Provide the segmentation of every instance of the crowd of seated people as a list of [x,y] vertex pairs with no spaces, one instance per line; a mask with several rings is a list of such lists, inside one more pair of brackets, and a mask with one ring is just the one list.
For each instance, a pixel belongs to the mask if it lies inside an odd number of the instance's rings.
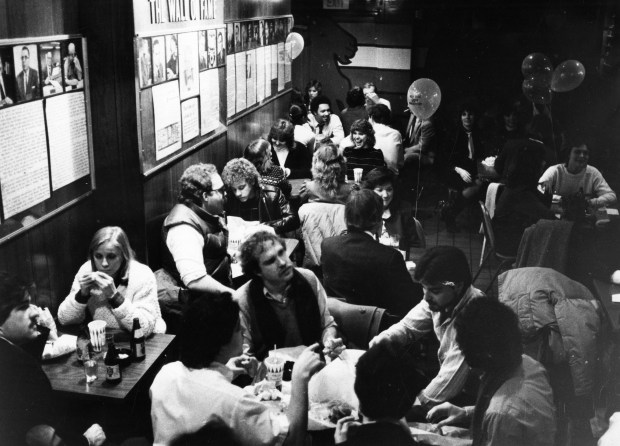
[[[93,236],[87,257],[57,313],[60,324],[82,323],[90,318],[105,320],[110,327],[131,331],[133,319],[138,318],[146,336],[165,332],[178,334],[179,358],[160,369],[150,389],[154,444],[182,444],[184,438],[215,440],[229,444],[303,444],[307,433],[308,380],[326,364],[319,358],[337,359],[345,352],[347,338],[329,310],[329,298],[384,309],[394,324],[374,336],[356,366],[355,386],[361,418],[345,417],[336,424],[335,441],[340,444],[415,444],[405,420],[470,427],[474,445],[553,444],[556,426],[552,389],[543,366],[523,353],[518,323],[513,311],[487,296],[474,285],[467,256],[457,247],[435,246],[417,258],[414,271],[407,268],[412,248],[426,248],[425,235],[413,209],[423,176],[431,171],[453,199],[443,216],[450,231],[457,231],[457,214],[472,202],[484,201],[486,186],[479,174],[479,163],[495,154],[495,180],[502,182],[493,220],[497,252],[515,255],[524,230],[541,219],[556,219],[550,208],[552,194],[568,197],[580,193],[590,208],[612,205],[617,198],[599,171],[590,165],[588,146],[583,139],[566,139],[567,163],[557,165],[550,117],[537,113],[525,126],[515,106],[501,108],[498,127],[478,125],[483,113],[473,101],[461,104],[453,130],[445,131],[438,117],[422,120],[412,115],[403,134],[392,126],[389,102],[378,97],[373,83],[353,88],[347,96],[348,107],[341,120],[316,80],[308,84],[305,97],[291,104],[288,117],[276,120],[264,136],[249,142],[241,157],[228,160],[220,174],[213,164],[189,165],[179,180],[178,201],[161,223],[162,268],[155,272],[137,260],[123,229],[104,227]],[[26,364],[41,394],[32,400],[47,409],[52,391],[39,365],[21,346],[47,338],[47,332],[34,330],[34,321],[45,317],[29,305],[23,289],[13,284],[4,290],[11,304],[0,303],[0,362]],[[279,348],[307,346],[292,370],[291,401],[286,411],[275,418],[268,407],[232,382],[240,375],[253,376],[274,345]],[[316,271],[296,266],[282,237],[299,237],[301,206],[308,204],[343,219],[343,231],[317,241],[320,254]],[[0,398],[16,416],[29,412],[11,432],[0,426],[12,438],[74,437],[55,418],[23,406],[18,393],[26,384],[2,374]],[[429,336],[436,338],[438,370],[419,372],[410,354]],[[229,223],[232,216],[267,227],[245,236],[234,253],[230,250]],[[98,446],[106,436],[97,424],[78,438]],[[234,291],[231,263],[238,262],[247,281]],[[356,182],[354,170],[362,169],[362,179]],[[292,184],[304,183],[294,197]]]

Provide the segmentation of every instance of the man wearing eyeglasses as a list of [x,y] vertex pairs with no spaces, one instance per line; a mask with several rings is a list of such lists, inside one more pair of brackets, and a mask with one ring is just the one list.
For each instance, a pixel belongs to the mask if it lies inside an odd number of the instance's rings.
[[471,285],[472,277],[465,254],[459,248],[448,246],[438,246],[426,251],[416,266],[414,279],[422,285],[424,292],[424,299],[419,303],[400,321],[371,340],[370,347],[383,342],[398,348],[407,349],[426,334],[434,331],[439,341],[439,349],[437,354],[441,370],[418,395],[414,409],[415,415],[424,415],[430,408],[447,401],[455,401],[462,405],[475,401],[475,394],[463,393],[463,389],[470,376],[470,371],[463,354],[456,340],[455,320],[467,303],[474,299],[485,298],[484,293]]
[[27,46],[23,46],[21,50],[21,55],[22,71],[17,76],[17,101],[20,102],[26,101],[40,97],[39,86],[39,75],[38,71],[30,67],[30,51]]
[[200,163],[188,167],[179,179],[180,189],[177,203],[164,220],[162,229],[163,239],[162,268],[155,273],[158,286],[158,295],[164,318],[168,325],[169,331],[176,333],[179,318],[170,316],[169,310],[180,316],[179,310],[188,296],[187,290],[217,294],[234,291],[230,288],[232,284],[230,261],[228,253],[228,231],[224,215],[224,184],[214,165]]

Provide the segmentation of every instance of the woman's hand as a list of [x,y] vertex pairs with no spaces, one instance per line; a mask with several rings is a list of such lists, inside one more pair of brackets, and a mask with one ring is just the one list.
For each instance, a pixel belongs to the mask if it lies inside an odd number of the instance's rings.
[[79,278],[78,282],[80,286],[80,292],[83,297],[90,297],[90,291],[95,284],[94,273],[88,273]]
[[349,431],[354,431],[357,427],[361,426],[361,423],[357,422],[353,416],[347,416],[338,420],[336,426],[334,437],[335,443],[336,444],[342,443],[348,440]]
[[454,169],[457,174],[461,177],[463,181],[467,183],[471,183],[472,182],[472,178],[469,172],[462,168],[455,165]]
[[114,297],[117,291],[112,277],[105,273],[100,271],[93,273],[96,286],[100,289],[102,296],[110,301]]
[[429,422],[436,424],[438,428],[447,425],[464,424],[467,420],[467,415],[465,409],[454,405],[450,403],[445,402],[434,407],[429,410],[426,417]]

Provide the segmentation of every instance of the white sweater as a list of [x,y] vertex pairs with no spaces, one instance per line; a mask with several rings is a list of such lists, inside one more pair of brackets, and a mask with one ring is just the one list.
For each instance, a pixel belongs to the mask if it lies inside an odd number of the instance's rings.
[[591,198],[593,203],[596,207],[600,207],[612,204],[616,201],[616,195],[607,183],[598,169],[592,166],[587,165],[585,170],[577,174],[569,173],[565,164],[558,164],[548,168],[539,180],[545,187],[545,189],[561,196],[568,196],[576,194],[581,188],[587,198]]
[[157,296],[157,287],[154,274],[149,267],[134,260],[130,263],[127,276],[128,280],[127,286],[120,285],[117,289],[124,298],[124,302],[116,309],[112,308],[105,297],[92,293],[87,303],[83,304],[77,302],[75,296],[81,290],[78,279],[84,275],[92,272],[91,264],[89,260],[81,266],[75,277],[69,294],[61,304],[58,310],[58,318],[61,324],[74,324],[82,322],[85,318],[87,306],[94,320],[103,320],[107,322],[107,326],[113,328],[121,328],[131,332],[134,317],[138,317],[145,336],[149,336],[152,332],[165,333],[165,324],[161,316],[161,312]]

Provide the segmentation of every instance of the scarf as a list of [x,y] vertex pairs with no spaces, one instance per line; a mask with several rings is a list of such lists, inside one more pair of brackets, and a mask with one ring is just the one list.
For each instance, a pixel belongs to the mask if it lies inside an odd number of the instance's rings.
[[[321,340],[322,326],[317,297],[309,283],[298,271],[294,270],[291,286],[288,292],[289,298],[295,300],[295,314],[301,336],[305,345],[310,345]],[[255,311],[258,329],[263,339],[263,345],[255,345],[257,359],[262,360],[266,357],[269,349],[272,345],[284,346],[285,334],[284,328],[278,319],[263,291],[264,285],[262,279],[256,278],[251,281],[249,288],[249,297]]]

